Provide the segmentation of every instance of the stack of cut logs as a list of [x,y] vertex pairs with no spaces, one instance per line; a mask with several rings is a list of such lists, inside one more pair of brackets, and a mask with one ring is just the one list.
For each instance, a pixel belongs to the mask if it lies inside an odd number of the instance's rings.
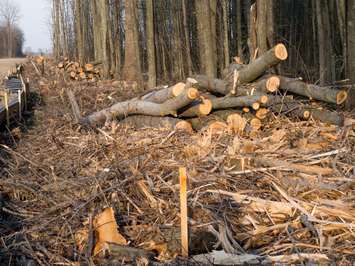
[[57,63],[57,68],[63,72],[68,74],[71,80],[78,80],[97,81],[100,77],[100,72],[98,68],[95,67],[100,63],[88,63],[84,65],[80,65],[80,63],[78,62],[70,61],[66,58],[61,62]]
[[[120,124],[126,124],[138,127],[154,127],[183,128],[190,131],[199,130],[206,127],[218,130],[223,129],[231,130],[236,133],[240,133],[244,131],[256,131],[264,125],[266,120],[274,115],[282,114],[302,120],[313,119],[332,124],[343,125],[347,120],[340,114],[320,107],[315,100],[338,105],[343,103],[348,99],[346,90],[318,86],[306,83],[299,79],[289,78],[268,73],[269,69],[287,58],[288,54],[286,47],[282,44],[278,44],[255,60],[246,65],[232,63],[224,72],[224,79],[218,79],[210,78],[204,75],[198,75],[187,79],[186,83],[179,83],[173,86],[166,86],[153,89],[140,96],[127,101],[117,103],[107,108],[82,118],[79,109],[72,92],[68,91],[69,97],[76,121],[81,124],[93,126],[98,126],[113,122],[114,118],[118,119]],[[79,69],[77,65],[71,64],[72,69]],[[75,78],[77,72],[71,69]],[[299,98],[295,95],[303,96],[303,100]],[[309,100],[313,100],[311,105]]]

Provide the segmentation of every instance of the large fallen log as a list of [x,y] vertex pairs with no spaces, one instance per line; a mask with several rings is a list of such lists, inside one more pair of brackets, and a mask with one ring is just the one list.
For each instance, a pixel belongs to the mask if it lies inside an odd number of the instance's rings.
[[198,90],[194,88],[188,88],[176,97],[168,100],[163,103],[159,104],[151,102],[140,100],[131,100],[117,103],[110,107],[94,113],[80,119],[80,124],[95,126],[100,125],[106,122],[111,120],[116,117],[121,118],[131,115],[141,114],[144,115],[156,116],[177,115],[177,111],[183,107],[189,104],[199,96]]
[[[237,96],[248,95],[253,95],[267,93],[274,92],[278,89],[280,84],[280,80],[278,76],[269,76],[269,77],[261,79],[253,84],[247,88],[241,86],[237,88],[236,93]],[[205,75],[196,75],[195,78],[198,83],[200,88],[208,91],[208,92],[226,95],[230,93],[232,89],[232,85],[228,82],[224,80],[218,79],[212,79]]]
[[[244,84],[253,81],[262,75],[271,67],[276,65],[282,61],[287,59],[288,55],[286,47],[280,43],[253,61],[249,64],[239,70],[236,70],[237,72],[238,81],[237,84]],[[233,73],[229,73],[229,80],[233,82]]]
[[294,93],[300,95],[308,97],[308,98],[322,101],[330,103],[341,104],[347,99],[347,92],[344,90],[340,90],[334,89],[327,87],[318,86],[313,84],[308,84],[298,79],[283,77],[280,76],[280,89]]

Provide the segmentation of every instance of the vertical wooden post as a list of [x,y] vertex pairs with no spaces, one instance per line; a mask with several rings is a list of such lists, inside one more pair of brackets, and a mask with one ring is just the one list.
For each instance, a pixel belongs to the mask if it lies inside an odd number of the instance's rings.
[[187,179],[186,168],[182,167],[179,168],[180,188],[180,207],[181,227],[181,236],[182,256],[187,257],[188,257],[188,236],[187,205]]
[[8,92],[5,88],[5,90],[0,91],[0,97],[2,97],[4,102],[4,106],[6,114],[6,124],[8,128],[10,125],[9,107],[9,103]]
[[18,103],[19,107],[18,109],[19,115],[18,113],[19,121],[21,121],[22,117],[22,89],[21,89],[17,91],[18,95]]
[[27,111],[27,87],[25,82],[21,73],[20,74],[19,76],[22,84],[22,90],[24,94],[24,110]]

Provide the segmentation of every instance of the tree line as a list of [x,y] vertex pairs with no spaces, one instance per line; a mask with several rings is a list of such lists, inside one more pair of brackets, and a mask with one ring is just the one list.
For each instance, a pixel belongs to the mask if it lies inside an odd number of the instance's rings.
[[24,35],[22,31],[18,26],[17,23],[19,19],[20,13],[18,6],[12,1],[8,0],[0,0],[0,58],[7,57],[17,57],[23,55],[22,51],[24,40]]
[[147,80],[150,87],[162,82],[172,80],[181,80],[194,73],[203,73],[213,77],[219,77],[224,69],[233,61],[245,64],[256,58],[277,43],[282,42],[288,47],[289,59],[274,71],[287,75],[301,76],[310,81],[323,85],[346,79],[355,80],[355,39],[355,0],[316,0],[310,1],[288,0],[131,0],[53,0],[53,52],[57,59],[65,57],[77,60],[81,63],[95,62],[101,64],[103,76],[120,78],[140,82]]

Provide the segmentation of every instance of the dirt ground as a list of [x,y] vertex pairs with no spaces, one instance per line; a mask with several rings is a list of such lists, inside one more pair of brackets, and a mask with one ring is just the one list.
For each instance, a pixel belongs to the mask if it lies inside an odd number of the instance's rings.
[[5,59],[0,59],[0,74],[2,74],[6,73],[9,69],[15,66],[15,64],[22,63],[26,62],[26,58],[3,58]]

